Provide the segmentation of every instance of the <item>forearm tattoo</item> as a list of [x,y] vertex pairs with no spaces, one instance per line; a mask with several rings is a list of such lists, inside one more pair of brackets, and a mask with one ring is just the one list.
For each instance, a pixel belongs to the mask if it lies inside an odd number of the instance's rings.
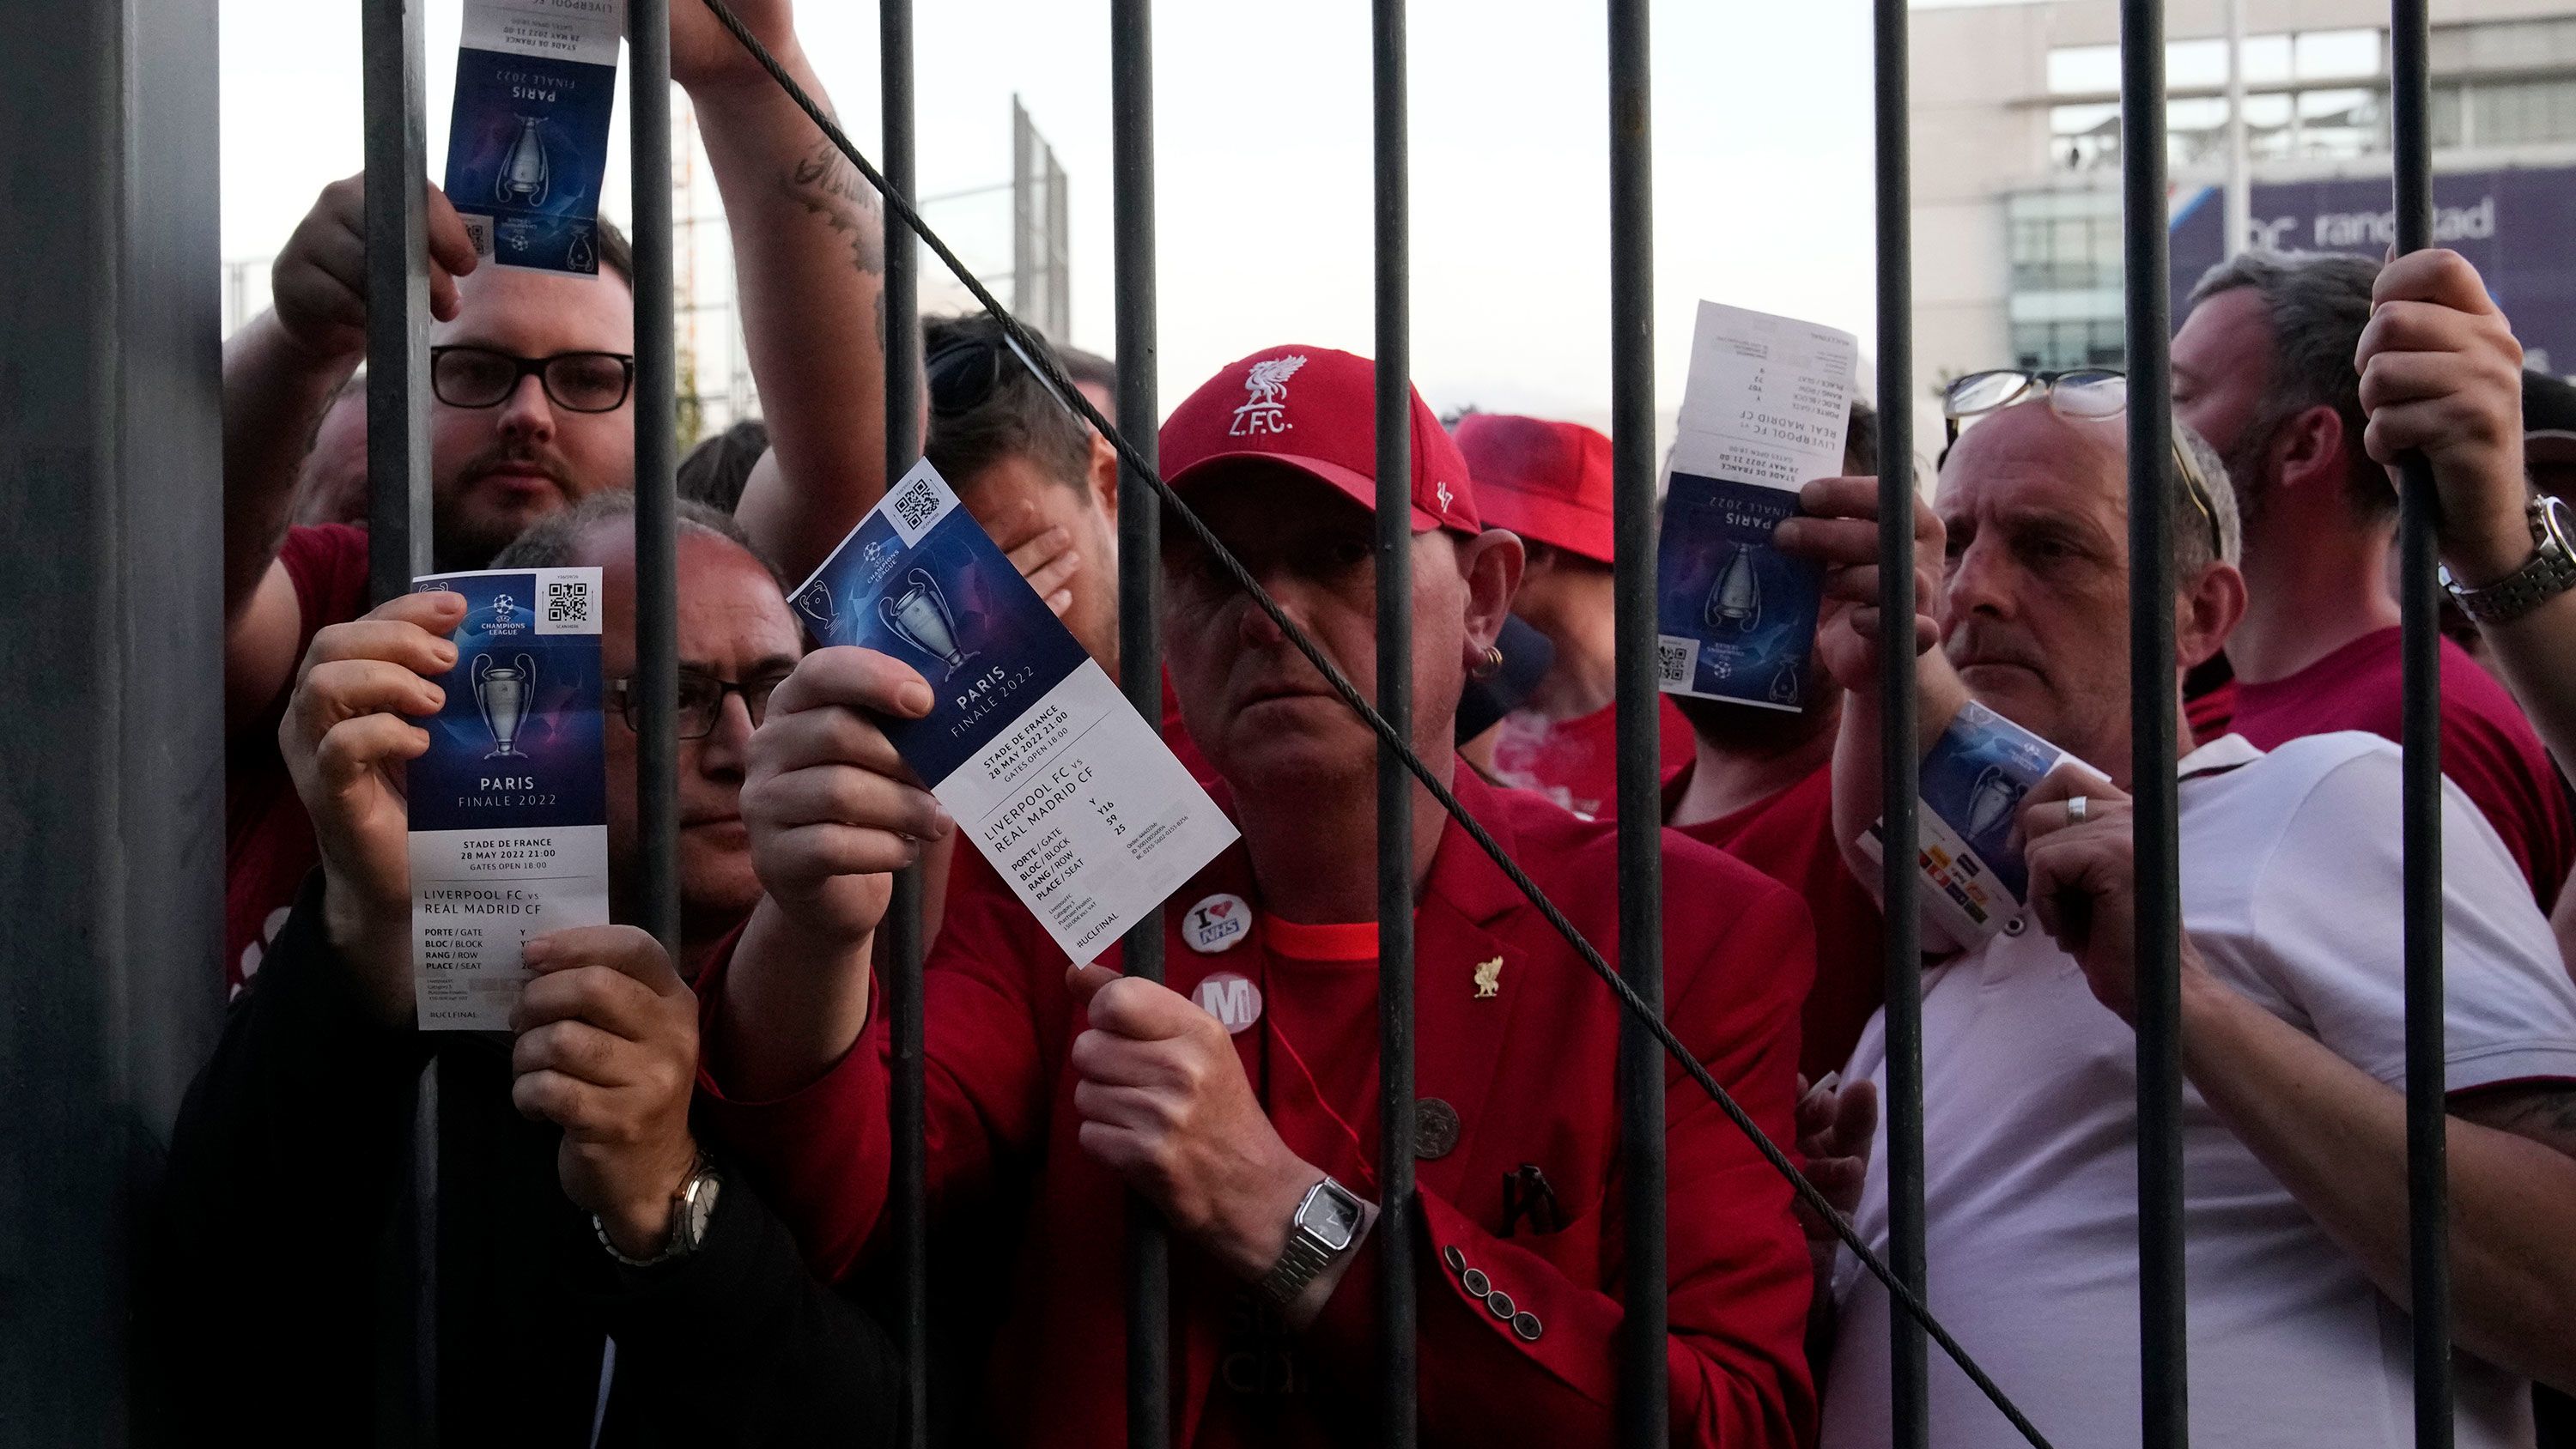
[[881,276],[885,267],[881,204],[876,192],[827,138],[810,153],[796,162],[782,183],[788,195],[846,239],[855,268],[866,275]]

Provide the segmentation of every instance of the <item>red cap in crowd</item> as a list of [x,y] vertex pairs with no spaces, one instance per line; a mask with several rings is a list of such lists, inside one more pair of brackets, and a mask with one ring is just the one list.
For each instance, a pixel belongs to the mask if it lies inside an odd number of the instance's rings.
[[[1167,483],[1182,491],[1226,461],[1261,458],[1289,465],[1333,486],[1365,507],[1375,508],[1375,369],[1372,361],[1343,351],[1289,345],[1268,348],[1228,365],[1181,403],[1159,430],[1160,459]],[[1411,393],[1411,496],[1414,532],[1446,528],[1471,536],[1482,531],[1466,462],[1417,391]]]
[[1599,431],[1578,424],[1504,414],[1472,414],[1460,421],[1454,438],[1477,485],[1482,516],[1490,526],[1507,529],[1527,539],[1607,564],[1613,557],[1611,440]]

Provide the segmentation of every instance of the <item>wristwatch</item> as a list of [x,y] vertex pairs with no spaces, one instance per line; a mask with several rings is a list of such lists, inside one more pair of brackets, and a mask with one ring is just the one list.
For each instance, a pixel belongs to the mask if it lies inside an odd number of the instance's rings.
[[1324,1268],[1350,1249],[1364,1216],[1361,1201],[1328,1176],[1309,1189],[1301,1199],[1292,1218],[1287,1245],[1259,1286],[1282,1307],[1293,1302]]
[[711,1160],[701,1151],[690,1174],[673,1193],[670,1234],[661,1250],[650,1258],[633,1258],[619,1249],[596,1212],[592,1216],[594,1230],[602,1247],[619,1263],[639,1269],[665,1265],[694,1254],[705,1241],[722,1183]]
[[2462,589],[2444,568],[2442,582],[2465,613],[2480,625],[2508,623],[2527,614],[2542,603],[2576,585],[2576,545],[2571,545],[2571,536],[2576,536],[2576,521],[2563,501],[2545,494],[2528,504],[2528,519],[2535,545],[2534,555],[2511,574],[2480,588]]

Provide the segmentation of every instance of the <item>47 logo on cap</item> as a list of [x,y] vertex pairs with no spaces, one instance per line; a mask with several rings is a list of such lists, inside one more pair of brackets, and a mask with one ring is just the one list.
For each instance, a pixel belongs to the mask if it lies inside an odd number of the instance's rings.
[[1231,949],[1245,939],[1250,927],[1252,914],[1247,902],[1241,896],[1230,893],[1218,893],[1205,898],[1189,909],[1182,921],[1181,932],[1185,943],[1199,953],[1216,953]]

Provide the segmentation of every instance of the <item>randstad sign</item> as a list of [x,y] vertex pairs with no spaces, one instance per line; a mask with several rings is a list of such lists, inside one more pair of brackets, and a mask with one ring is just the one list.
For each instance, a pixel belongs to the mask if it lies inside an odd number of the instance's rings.
[[[2459,251],[2477,266],[2536,365],[2561,373],[2576,372],[2576,258],[2564,241],[2576,232],[2576,168],[2525,168],[2439,175],[2434,180],[2436,243]],[[2251,243],[2274,249],[2336,251],[2381,257],[2397,238],[2388,180],[2381,178],[2256,185],[2250,193]],[[2170,239],[2175,316],[2179,322],[2190,287],[2220,257],[2223,203],[2217,187],[2177,195]]]

